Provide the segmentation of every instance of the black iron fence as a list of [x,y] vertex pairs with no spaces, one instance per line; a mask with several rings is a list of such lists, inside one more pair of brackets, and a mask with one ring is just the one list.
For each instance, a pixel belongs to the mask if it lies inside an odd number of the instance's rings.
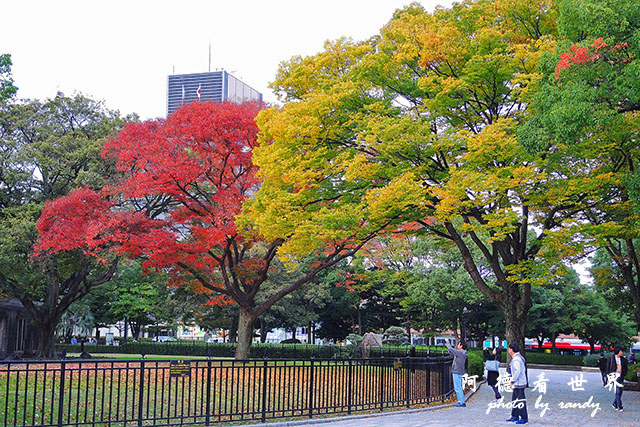
[[263,422],[270,419],[306,417],[370,410],[377,410],[443,401],[453,393],[450,377],[451,357],[411,358],[276,360],[139,360],[133,361],[109,360],[17,361],[0,365],[0,426],[147,426],[207,425],[229,422]]

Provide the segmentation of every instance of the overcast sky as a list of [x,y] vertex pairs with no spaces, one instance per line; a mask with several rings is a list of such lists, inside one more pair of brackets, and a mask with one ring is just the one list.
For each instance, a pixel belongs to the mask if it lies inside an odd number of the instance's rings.
[[[68,95],[78,92],[105,102],[108,108],[119,110],[122,114],[137,113],[143,119],[166,116],[167,75],[209,71],[209,45],[211,41],[211,70],[224,69],[262,93],[266,101],[275,102],[276,98],[267,86],[274,78],[279,63],[296,55],[308,56],[321,51],[325,41],[345,36],[358,40],[363,40],[377,33],[390,19],[395,10],[409,4],[410,0],[244,0],[210,1],[118,0],[109,1],[91,0],[74,1],[60,0],[8,0],[1,7],[3,17],[0,23],[0,54],[11,53],[13,63],[12,72],[20,98],[43,99],[53,97],[58,90]],[[450,6],[451,0],[421,0],[424,7],[431,12],[438,4]]]

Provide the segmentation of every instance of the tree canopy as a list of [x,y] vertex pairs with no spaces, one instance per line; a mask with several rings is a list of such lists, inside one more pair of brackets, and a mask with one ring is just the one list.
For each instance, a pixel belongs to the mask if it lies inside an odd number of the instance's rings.
[[[82,96],[66,97],[59,93],[55,98],[45,101],[24,101],[0,103],[0,288],[4,295],[18,298],[30,313],[37,331],[37,355],[44,357],[53,357],[53,338],[55,329],[63,314],[71,304],[86,295],[91,287],[106,281],[114,273],[116,259],[105,252],[108,246],[107,242],[92,241],[88,236],[94,236],[108,221],[117,221],[116,216],[105,216],[100,213],[107,203],[93,196],[89,186],[101,186],[113,170],[99,155],[104,139],[123,125],[124,120],[101,104]],[[70,195],[68,198],[45,205],[46,201]],[[67,221],[71,212],[77,214],[72,223]],[[106,263],[95,262],[98,254]],[[118,228],[115,222],[110,222],[112,229]],[[34,253],[34,246],[39,243],[39,250]],[[90,218],[89,213],[99,215]]]
[[[255,198],[247,203],[247,213],[266,237],[289,236],[281,250],[290,256],[301,256],[333,239],[357,241],[373,229],[433,236],[447,240],[456,246],[464,260],[464,268],[484,297],[504,310],[508,340],[523,342],[532,284],[546,282],[563,269],[559,258],[580,253],[572,244],[571,219],[584,207],[583,194],[596,186],[596,177],[563,162],[562,153],[550,157],[526,150],[516,133],[528,113],[527,109],[544,76],[539,68],[542,58],[555,50],[557,9],[542,1],[473,1],[428,13],[415,4],[398,11],[378,35],[361,43],[343,39],[326,44],[324,51],[308,58],[296,57],[282,64],[272,87],[286,104],[263,111],[258,116],[261,143],[254,156],[263,183]],[[566,183],[587,180],[580,188]]]

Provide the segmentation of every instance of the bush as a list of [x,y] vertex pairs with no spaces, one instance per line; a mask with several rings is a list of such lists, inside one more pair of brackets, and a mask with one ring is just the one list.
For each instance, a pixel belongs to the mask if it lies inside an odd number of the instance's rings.
[[[584,356],[583,357],[583,366],[592,367],[597,367],[597,362],[600,358],[600,354],[596,354],[591,354]],[[607,360],[612,353],[605,353],[605,357]]]
[[481,353],[475,352],[470,351],[468,354],[468,375],[471,376],[477,375],[478,381],[482,378],[484,370],[484,359]]
[[397,326],[391,326],[384,331],[382,339],[382,343],[386,345],[397,346],[403,343],[408,342],[409,338],[404,328]]
[[360,346],[363,340],[363,336],[353,333],[350,334],[345,338],[350,342],[352,346]]
[[[551,365],[574,366],[583,366],[583,358],[586,356],[567,355],[544,353],[530,352],[526,352],[525,357],[528,364],[542,364]],[[504,352],[504,357],[506,357],[506,352]]]
[[629,365],[627,375],[625,376],[625,380],[633,382],[637,382],[638,380],[638,373],[640,370],[640,363],[635,363],[637,364]]

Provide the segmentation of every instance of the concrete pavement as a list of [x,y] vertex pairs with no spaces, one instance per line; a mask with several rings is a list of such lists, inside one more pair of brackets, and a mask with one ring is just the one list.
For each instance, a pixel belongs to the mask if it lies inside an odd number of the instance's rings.
[[[640,426],[640,392],[624,390],[622,398],[625,412],[615,412],[611,406],[614,396],[614,391],[602,386],[601,374],[592,372],[529,369],[529,387],[526,392],[530,426]],[[411,427],[436,426],[489,426],[494,425],[515,426],[505,420],[510,417],[510,407],[511,393],[506,393],[502,402],[497,402],[490,387],[484,383],[468,401],[465,408],[446,406],[435,409],[421,409],[406,411],[318,420],[277,423],[276,425],[285,426],[321,425],[328,427]]]

